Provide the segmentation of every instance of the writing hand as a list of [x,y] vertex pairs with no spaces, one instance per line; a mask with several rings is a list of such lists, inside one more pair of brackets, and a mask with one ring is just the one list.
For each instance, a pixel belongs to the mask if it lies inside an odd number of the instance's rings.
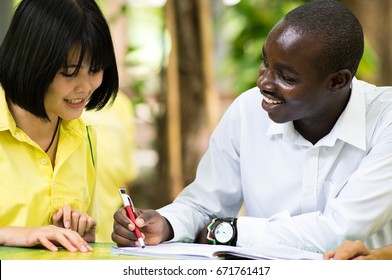
[[[139,228],[144,239],[145,244],[150,245],[155,245],[173,238],[173,231],[169,222],[155,210],[144,210],[136,209],[136,224]],[[139,246],[136,242],[137,238],[134,232],[135,226],[127,216],[123,207],[114,213],[114,221],[112,239],[118,246]]]

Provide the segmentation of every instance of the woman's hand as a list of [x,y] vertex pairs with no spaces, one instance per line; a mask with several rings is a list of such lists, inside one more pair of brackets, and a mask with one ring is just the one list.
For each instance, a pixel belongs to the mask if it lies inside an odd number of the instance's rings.
[[331,259],[338,260],[347,260],[352,259],[356,260],[363,259],[375,259],[375,258],[365,246],[363,242],[358,240],[354,241],[348,240],[342,244],[334,250],[327,252],[323,254],[323,259],[327,260]]
[[94,218],[83,212],[76,210],[72,210],[70,206],[67,205],[62,208],[56,213],[52,217],[52,222],[54,226],[62,227],[67,229],[71,229],[79,233],[80,236],[87,242],[95,242],[95,236],[96,222]]
[[57,245],[59,245],[71,252],[81,251],[82,252],[90,252],[93,250],[89,245],[76,231],[59,227],[52,225],[36,227],[6,227],[0,228],[0,245],[19,247],[32,247],[37,245],[41,245],[54,252],[58,251]]

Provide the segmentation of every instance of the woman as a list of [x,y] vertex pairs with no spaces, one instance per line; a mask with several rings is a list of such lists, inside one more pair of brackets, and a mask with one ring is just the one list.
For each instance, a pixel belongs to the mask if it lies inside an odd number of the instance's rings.
[[331,259],[338,260],[346,260],[350,259],[357,260],[392,260],[392,245],[376,249],[370,250],[366,247],[362,241],[357,240],[355,241],[347,240],[342,244],[334,250],[324,253],[323,258],[327,260]]
[[23,0],[17,8],[8,31],[0,48],[0,235],[0,245],[27,247],[41,245],[55,252],[58,244],[70,251],[92,251],[88,243],[95,241],[97,206],[95,196],[95,134],[89,125],[84,123],[80,117],[84,109],[91,110],[99,110],[116,97],[118,86],[118,76],[112,41],[108,25],[94,0]]

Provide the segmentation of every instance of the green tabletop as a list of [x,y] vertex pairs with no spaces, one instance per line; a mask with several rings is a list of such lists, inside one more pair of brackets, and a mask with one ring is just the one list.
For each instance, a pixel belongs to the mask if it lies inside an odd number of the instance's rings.
[[62,248],[60,248],[58,252],[52,252],[46,249],[42,248],[26,248],[14,247],[0,246],[0,260],[125,260],[132,259],[136,260],[147,259],[151,259],[151,258],[123,255],[119,255],[111,254],[111,247],[115,245],[114,243],[93,243],[89,245],[93,248],[93,252],[84,253],[80,252],[70,252]]

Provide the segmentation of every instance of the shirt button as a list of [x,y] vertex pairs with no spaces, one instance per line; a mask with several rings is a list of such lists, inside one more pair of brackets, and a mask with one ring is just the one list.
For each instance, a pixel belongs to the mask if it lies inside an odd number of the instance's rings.
[[42,160],[40,161],[42,165],[46,165],[48,163],[47,159],[43,158],[44,159],[40,159]]
[[53,189],[54,188],[56,188],[56,183],[54,181],[52,184]]

